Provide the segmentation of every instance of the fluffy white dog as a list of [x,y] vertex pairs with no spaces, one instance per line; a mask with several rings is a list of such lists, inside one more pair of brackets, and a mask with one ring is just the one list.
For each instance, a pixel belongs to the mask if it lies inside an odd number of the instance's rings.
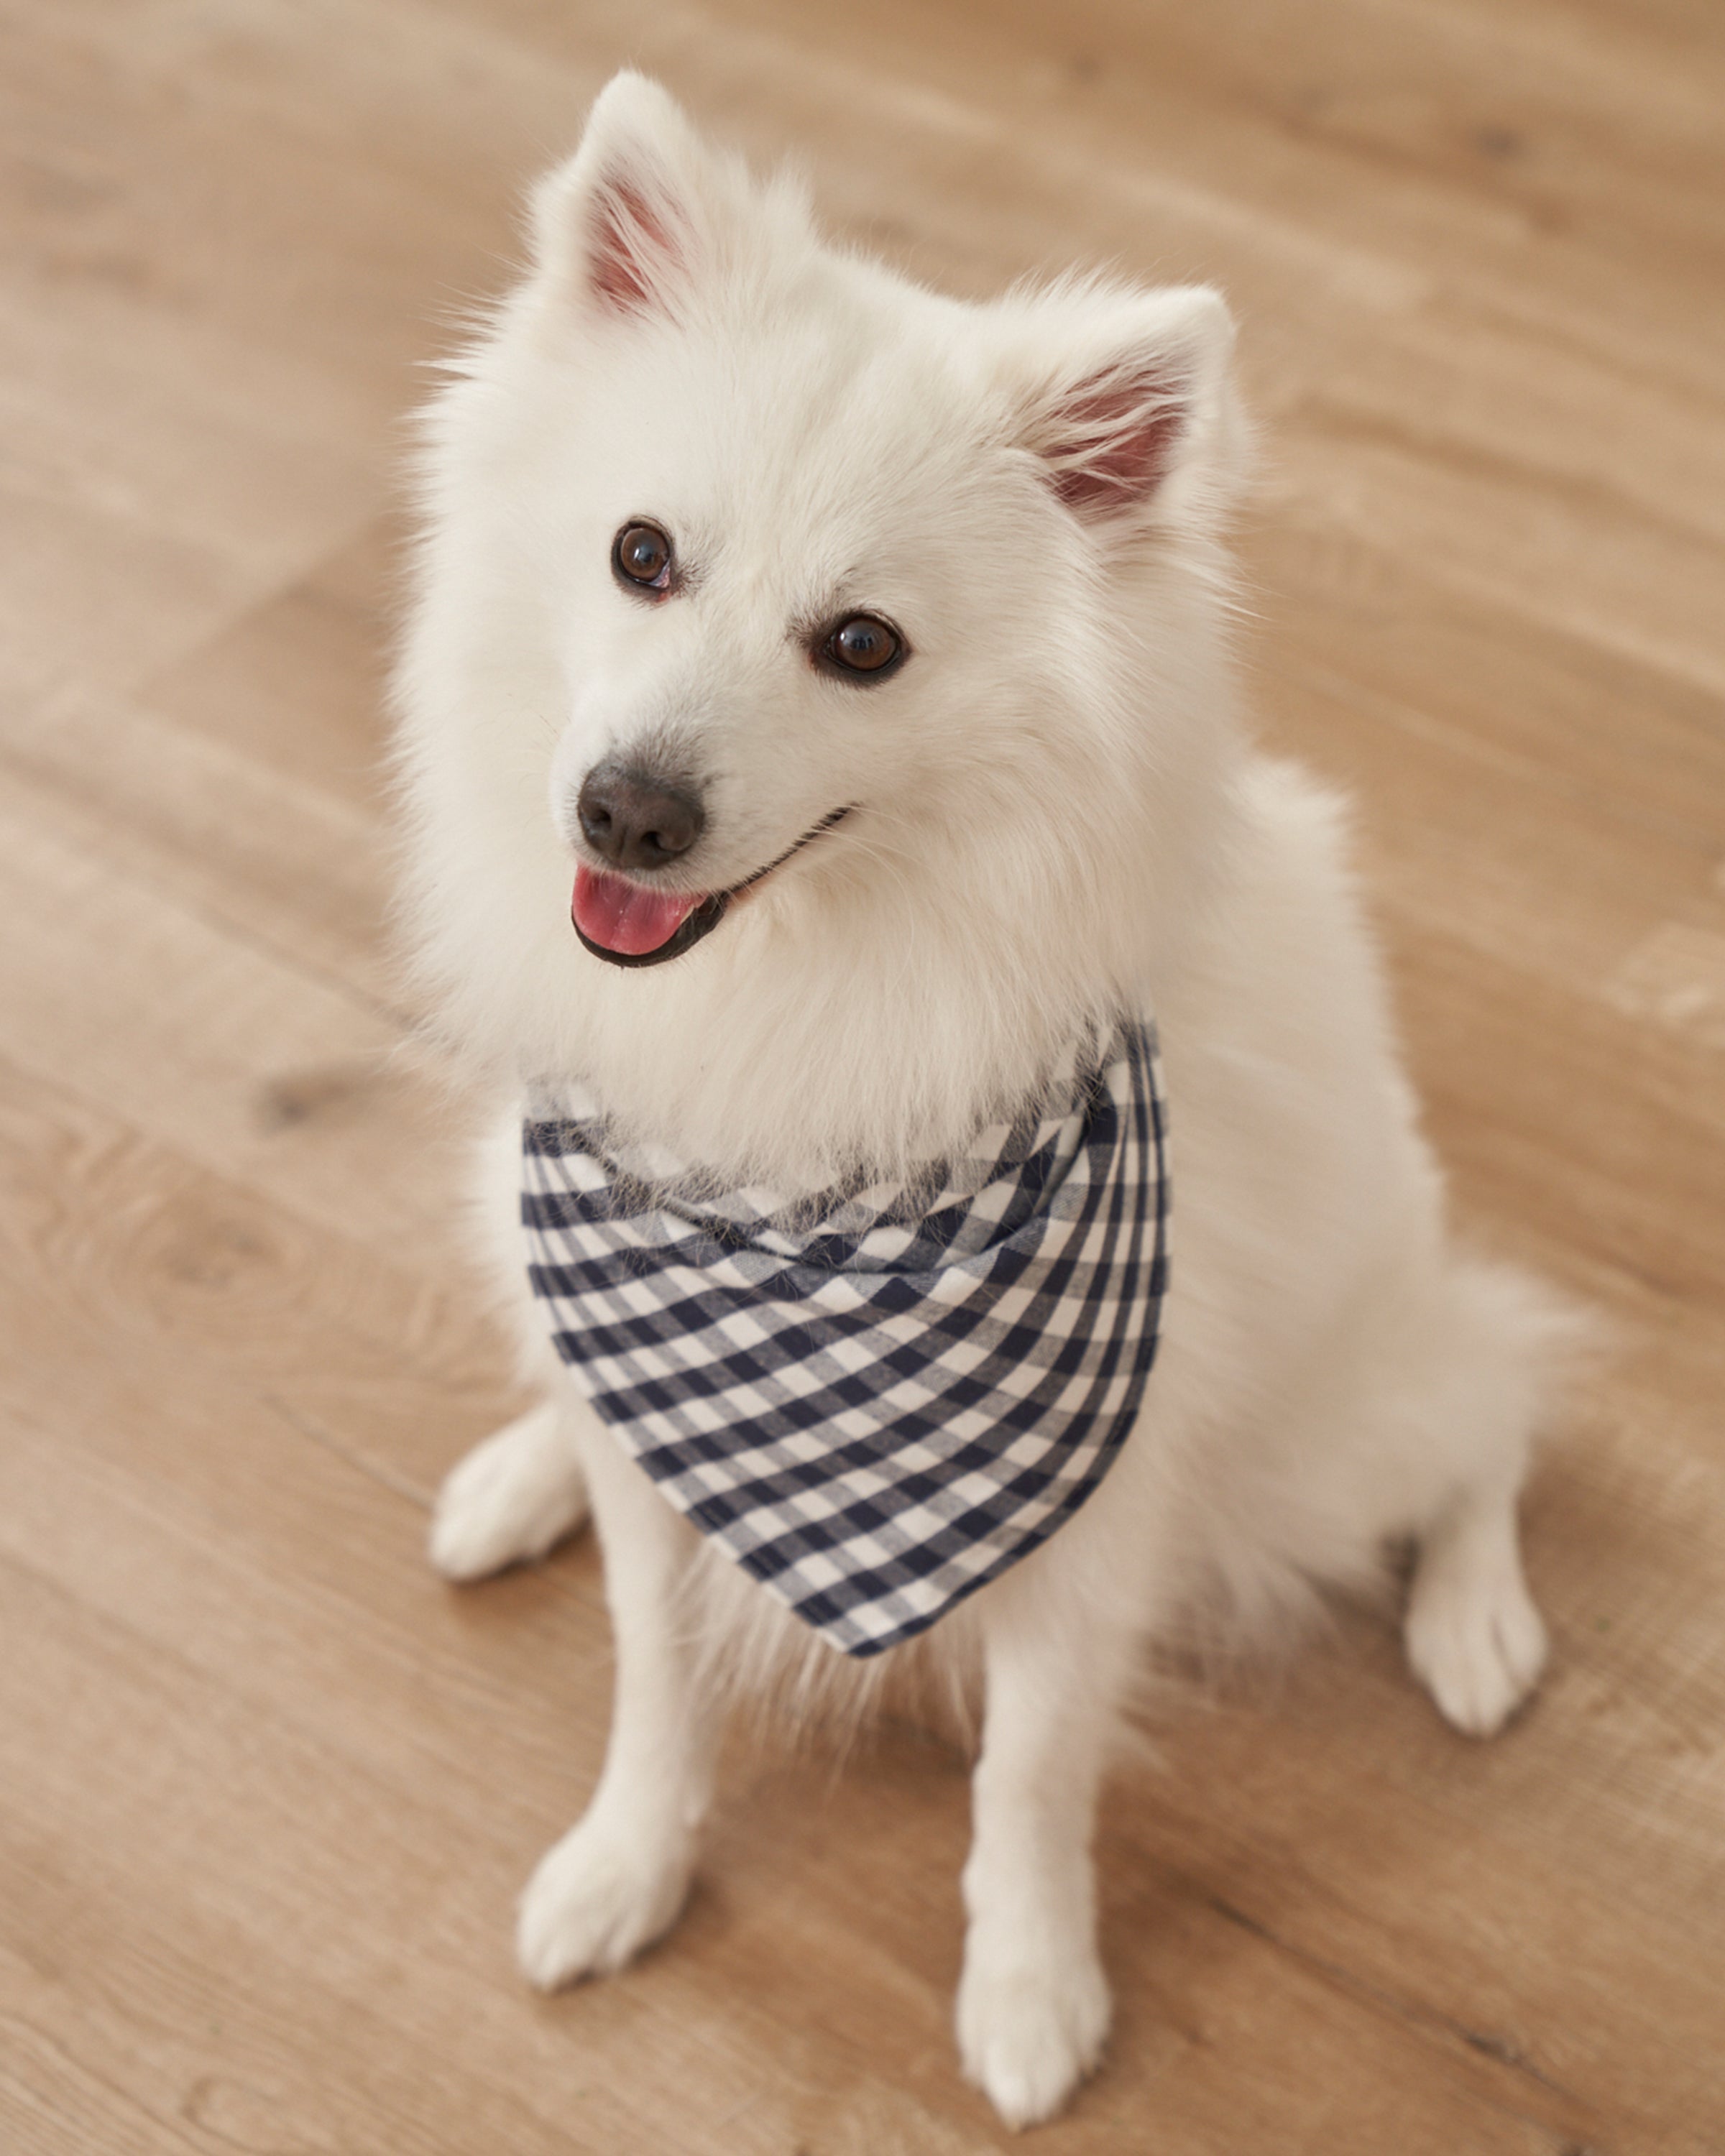
[[[446,1037],[511,1096],[484,1160],[489,1237],[546,1400],[457,1468],[437,1509],[433,1557],[465,1579],[545,1551],[593,1507],[618,1643],[615,1726],[589,1810],[538,1866],[520,1910],[521,1961],[542,1986],[617,1968],[673,1922],[695,1866],[724,1697],[772,1685],[865,1693],[885,1662],[916,1654],[983,1697],[957,2030],[965,2068],[1014,2125],[1051,2114],[1098,2056],[1109,2018],[1089,1851],[1097,1786],[1137,1668],[1196,1623],[1257,1639],[1284,1633],[1320,1586],[1368,1582],[1399,1539],[1418,1548],[1404,1633],[1411,1666],[1458,1729],[1493,1732],[1536,1682],[1546,1644],[1517,1555],[1517,1497],[1563,1320],[1532,1283],[1455,1252],[1330,796],[1252,746],[1230,663],[1223,522],[1245,461],[1225,306],[1215,292],[1076,280],[963,305],[821,242],[799,190],[707,148],[659,88],[625,74],[597,102],[579,151],[536,194],[532,270],[454,366],[427,420],[416,598],[399,678],[400,758],[412,833],[406,920]],[[793,1199],[865,1183],[903,1191],[1025,1107],[1040,1113],[1076,1053],[1152,1013],[1159,1029],[1172,1158],[1171,1270],[1157,1360],[1091,1498],[907,1648],[856,1660],[823,1638],[665,1496],[585,1370],[557,1356],[521,1243],[522,1102],[576,1092],[651,1184]]]

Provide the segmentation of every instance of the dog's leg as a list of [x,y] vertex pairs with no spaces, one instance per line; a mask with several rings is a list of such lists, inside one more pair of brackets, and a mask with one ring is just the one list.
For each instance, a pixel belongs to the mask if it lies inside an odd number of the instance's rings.
[[1014,1599],[985,1616],[986,1712],[983,1747],[973,1780],[973,1843],[963,1881],[969,1923],[957,2012],[963,2065],[1009,2126],[1019,2128],[1051,2116],[1098,2057],[1110,2020],[1110,1998],[1097,1954],[1091,1840],[1096,1795],[1132,1648],[1091,1609]]
[[1526,1585],[1520,1555],[1515,1484],[1493,1483],[1464,1492],[1422,1537],[1405,1624],[1404,1640],[1409,1663],[1447,1720],[1464,1733],[1483,1738],[1495,1733],[1534,1687],[1548,1653],[1546,1630]]
[[451,1580],[467,1581],[487,1576],[513,1563],[537,1558],[580,1524],[587,1512],[587,1492],[573,1424],[576,1409],[567,1391],[567,1380],[559,1380],[559,1392],[485,1440],[466,1455],[444,1481],[434,1511],[429,1542],[433,1566]]
[[670,1928],[683,1906],[696,1860],[698,1833],[708,1805],[720,1720],[711,1704],[696,1696],[694,1658],[681,1629],[678,1589],[699,1538],[598,1425],[583,1434],[583,1450],[604,1557],[606,1589],[616,1643],[614,1713],[603,1770],[586,1814],[542,1859],[521,1898],[517,1936],[520,1964],[533,1984],[547,1989],[586,1974],[613,1972]]
[[1444,1302],[1425,1329],[1430,1367],[1420,1397],[1432,1405],[1412,1426],[1419,1435],[1418,1458],[1439,1464],[1441,1479],[1414,1515],[1420,1552],[1404,1630],[1407,1658],[1446,1719],[1462,1732],[1481,1738],[1495,1734],[1531,1692],[1547,1659],[1547,1634],[1522,1575],[1517,1506],[1538,1418],[1570,1359],[1589,1340],[1585,1320],[1513,1270],[1472,1260],[1450,1265]]

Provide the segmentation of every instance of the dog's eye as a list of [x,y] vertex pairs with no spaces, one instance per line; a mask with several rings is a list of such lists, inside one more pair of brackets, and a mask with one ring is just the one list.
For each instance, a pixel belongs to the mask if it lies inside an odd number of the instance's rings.
[[612,561],[614,572],[622,582],[645,589],[664,591],[669,588],[673,557],[671,543],[667,535],[655,525],[638,521],[624,526],[619,532],[614,543]]
[[819,648],[819,655],[835,670],[858,675],[877,676],[893,667],[903,655],[904,645],[899,634],[887,622],[870,614],[856,614],[845,619],[831,630]]

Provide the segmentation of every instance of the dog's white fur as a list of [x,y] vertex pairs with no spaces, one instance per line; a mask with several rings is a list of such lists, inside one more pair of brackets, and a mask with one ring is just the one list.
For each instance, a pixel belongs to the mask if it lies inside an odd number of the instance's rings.
[[[798,191],[710,151],[661,90],[625,74],[598,100],[578,154],[536,196],[534,269],[460,360],[428,417],[423,548],[398,698],[412,839],[406,920],[446,1037],[514,1094],[485,1163],[495,1258],[547,1399],[457,1468],[437,1508],[433,1557],[456,1579],[539,1554],[594,1508],[619,1663],[614,1732],[591,1806],[534,1875],[520,1914],[523,1967],[543,1986],[619,1966],[672,1922],[685,1897],[707,1801],[721,1687],[867,1684],[677,1518],[572,1390],[527,1301],[516,1216],[521,1081],[577,1073],[631,1129],[703,1168],[801,1189],[865,1158],[883,1172],[937,1156],[1038,1083],[1091,1019],[1147,1001],[1161,1028],[1173,1139],[1173,1276],[1142,1422],[1096,1498],[1056,1537],[934,1630],[924,1650],[943,1672],[979,1671],[986,1697],[957,2024],[965,2067],[1014,2125],[1047,2117],[1096,2059],[1108,2020],[1089,1851],[1096,1789],[1135,1669],[1198,1617],[1252,1640],[1285,1632],[1319,1584],[1367,1582],[1398,1537],[1419,1546],[1405,1631],[1411,1665],[1459,1729],[1494,1732],[1534,1684],[1546,1647],[1517,1555],[1516,1500],[1562,1318],[1530,1282],[1454,1252],[1330,796],[1250,744],[1230,666],[1221,524],[1244,464],[1224,307],[1214,293],[1074,282],[965,306],[821,244]],[[735,886],[839,806],[856,805],[685,957],[652,970],[615,970],[581,949],[567,921],[582,776],[621,750],[700,783],[708,831],[668,880],[707,891]],[[913,649],[891,680],[860,687],[809,665],[810,629],[856,608],[888,615]],[[609,566],[613,533],[644,515],[673,533],[691,579],[661,606],[620,591]]]

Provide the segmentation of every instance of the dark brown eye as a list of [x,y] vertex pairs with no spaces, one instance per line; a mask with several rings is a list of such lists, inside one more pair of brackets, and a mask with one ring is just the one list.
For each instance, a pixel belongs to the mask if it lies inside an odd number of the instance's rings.
[[663,591],[669,587],[672,562],[672,544],[665,533],[656,526],[644,522],[631,522],[619,530],[613,547],[613,568],[620,580],[639,588]]
[[834,668],[860,675],[878,675],[892,667],[903,654],[901,638],[886,622],[871,615],[858,614],[847,618],[831,631],[820,647],[820,654]]

